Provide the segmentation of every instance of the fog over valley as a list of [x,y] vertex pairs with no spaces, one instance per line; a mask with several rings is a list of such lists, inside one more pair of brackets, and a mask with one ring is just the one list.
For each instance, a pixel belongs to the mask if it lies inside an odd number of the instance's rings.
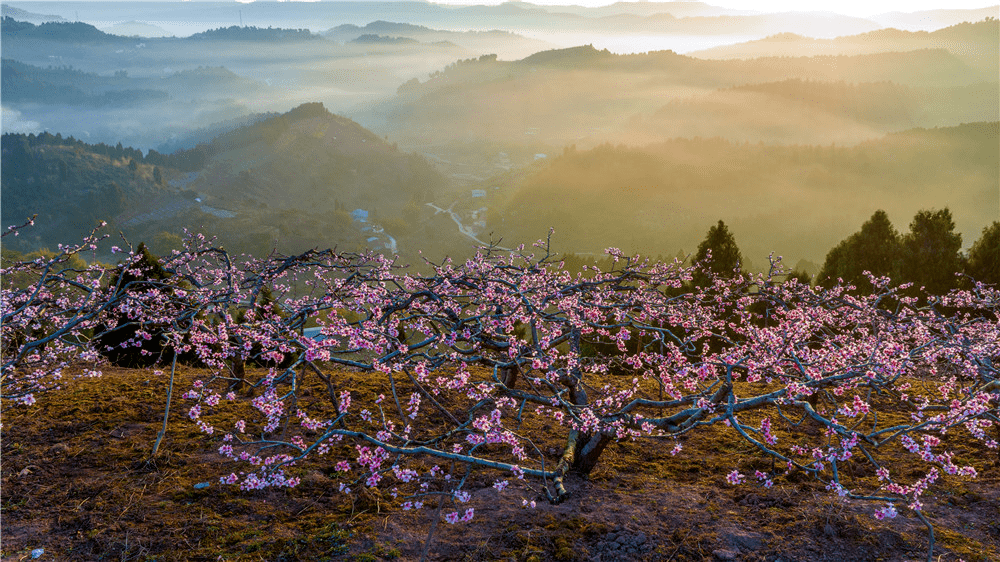
[[772,252],[813,279],[839,255],[834,250],[882,210],[902,236],[917,224],[921,212],[946,210],[965,253],[1000,216],[1000,30],[997,6],[856,15],[719,6],[701,2],[625,2],[599,6],[562,6],[512,2],[490,5],[457,5],[422,2],[80,2],[4,2],[2,29],[2,217],[5,227],[37,214],[36,225],[3,243],[4,256],[44,251],[78,239],[100,222],[161,254],[179,248],[186,229],[217,237],[226,248],[255,256],[314,248],[373,249],[409,263],[468,256],[490,242],[508,248],[546,238],[568,264],[602,260],[608,246],[661,259],[689,258],[721,219],[742,251],[744,269],[762,270]]

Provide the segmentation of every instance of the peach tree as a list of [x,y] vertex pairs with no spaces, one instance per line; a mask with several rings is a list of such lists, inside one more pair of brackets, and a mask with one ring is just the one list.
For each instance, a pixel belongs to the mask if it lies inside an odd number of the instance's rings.
[[[3,290],[3,399],[31,403],[36,393],[54,388],[70,364],[87,362],[86,374],[97,374],[107,349],[101,331],[130,324],[132,337],[118,345],[150,353],[144,343],[154,338],[164,344],[156,359],[163,367],[185,361],[205,367],[205,376],[184,393],[188,416],[218,443],[220,455],[237,466],[220,480],[247,489],[297,485],[302,466],[320,461],[339,475],[341,493],[381,490],[405,509],[448,505],[443,517],[452,523],[474,519],[474,509],[466,506],[474,472],[511,500],[561,502],[571,493],[565,476],[593,471],[609,443],[624,442],[681,453],[681,442],[715,426],[752,447],[762,467],[744,473],[737,458],[726,478],[731,485],[769,486],[793,473],[817,480],[838,497],[874,502],[877,519],[910,513],[931,528],[922,501],[944,479],[976,477],[976,467],[955,445],[972,441],[997,449],[1000,343],[998,289],[980,284],[944,295],[921,295],[872,276],[873,293],[857,296],[844,284],[824,289],[785,279],[776,259],[767,275],[711,276],[711,283],[690,284],[695,268],[645,261],[610,248],[613,267],[570,275],[539,242],[536,254],[485,249],[465,262],[426,263],[418,274],[379,254],[312,251],[293,256],[236,259],[204,237],[188,236],[184,247],[158,264],[172,275],[141,281],[143,256],[126,246],[121,264],[72,270],[60,267],[70,256],[96,248],[97,234],[51,258],[7,265]],[[902,454],[924,467],[918,473],[893,469]]]

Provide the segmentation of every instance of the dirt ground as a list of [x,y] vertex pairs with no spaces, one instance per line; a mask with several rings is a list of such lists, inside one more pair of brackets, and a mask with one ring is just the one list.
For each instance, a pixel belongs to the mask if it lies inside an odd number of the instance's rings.
[[[810,479],[779,480],[772,489],[727,485],[724,476],[735,455],[751,452],[745,446],[704,433],[684,441],[684,451],[673,458],[658,446],[627,443],[610,446],[590,478],[569,477],[570,499],[556,506],[538,500],[535,509],[521,505],[522,491],[497,493],[488,480],[470,481],[475,521],[450,526],[435,509],[402,511],[397,500],[367,494],[352,498],[339,493],[332,466],[320,463],[303,468],[302,484],[294,489],[245,492],[218,484],[218,477],[231,471],[214,449],[219,445],[201,434],[175,401],[168,432],[157,458],[148,457],[161,423],[167,379],[150,371],[106,369],[104,378],[70,383],[62,390],[41,396],[33,408],[3,405],[0,496],[0,556],[3,562],[26,560],[264,560],[419,560],[426,552],[427,560],[758,561],[923,561],[927,555],[927,530],[920,521],[904,513],[894,520],[878,521],[872,517],[873,503],[841,501]],[[936,529],[934,560],[1000,561],[1000,456],[983,448],[977,480],[943,482],[932,488],[925,508]],[[183,370],[179,389],[199,374]]]

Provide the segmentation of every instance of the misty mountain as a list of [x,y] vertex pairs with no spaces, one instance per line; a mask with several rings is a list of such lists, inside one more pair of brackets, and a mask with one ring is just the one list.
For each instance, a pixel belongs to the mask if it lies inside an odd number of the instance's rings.
[[194,34],[187,39],[192,40],[219,41],[243,41],[277,43],[317,40],[322,38],[305,29],[260,28],[252,26],[231,26],[224,28],[220,28]]
[[484,20],[497,28],[543,31],[582,32],[608,34],[742,34],[771,33],[796,29],[815,35],[860,33],[881,27],[873,21],[836,14],[819,12],[795,12],[771,14],[734,14],[719,10],[707,10],[700,6],[685,7],[682,3],[650,3],[650,7],[644,10],[636,9],[634,4],[626,3],[597,8],[543,6],[520,2],[505,2],[497,5],[441,6],[433,5],[421,15],[411,14],[406,18],[394,18],[421,25],[437,25],[441,27],[478,28]]
[[200,144],[207,144],[220,135],[280,115],[279,113],[269,112],[271,113],[255,113],[217,122],[194,130],[188,131],[181,135],[176,135],[154,148],[157,152],[167,154],[192,148]]
[[413,45],[421,43],[414,39],[407,37],[395,37],[370,34],[363,34],[351,40],[352,43],[365,44],[396,45]]
[[616,2],[605,6],[587,7],[574,5],[568,6],[541,6],[549,10],[580,15],[589,15],[593,17],[600,17],[619,14],[627,14],[645,16],[660,14],[668,14],[678,17],[740,15],[753,15],[755,11],[729,9],[696,1],[652,2],[642,1],[638,2]]
[[778,82],[752,84],[717,90],[708,94],[676,99],[649,114],[635,116],[607,137],[612,140],[636,142],[675,137],[722,137],[734,140],[791,143],[852,143],[879,136],[883,133],[917,127],[931,127],[944,124],[1000,120],[1000,93],[997,82],[954,87],[915,87],[886,82],[863,83],[827,82],[792,79]]
[[265,85],[235,73],[224,67],[200,66],[196,68],[177,71],[168,75],[146,80],[150,85],[154,84],[168,92],[176,99],[189,100],[202,100],[216,98],[230,98],[236,93],[244,97],[259,94],[264,94],[268,89]]
[[[185,227],[216,235],[232,249],[260,254],[275,248],[287,251],[340,244],[351,249],[368,246],[414,253],[418,247],[412,237],[424,237],[430,211],[424,204],[444,185],[444,179],[419,156],[403,153],[349,119],[328,113],[321,104],[306,104],[282,115],[272,116],[219,135],[210,142],[168,155],[152,151],[146,154],[129,147],[85,144],[75,139],[49,135],[3,135],[2,170],[4,190],[3,221],[10,225],[36,213],[41,217],[29,236],[16,242],[20,249],[29,250],[78,238],[102,219],[134,240],[176,239]],[[433,237],[445,248],[453,237],[454,226]]]
[[[408,146],[425,146],[446,143],[459,130],[463,138],[499,141],[526,140],[526,136],[555,145],[598,143],[613,139],[620,142],[638,126],[643,134],[660,135],[657,140],[646,136],[630,142],[649,142],[685,134],[666,126],[660,134],[647,124],[669,102],[712,95],[716,90],[761,83],[789,81],[857,84],[889,81],[906,88],[948,88],[969,87],[982,81],[977,73],[945,49],[847,56],[779,57],[744,60],[703,60],[666,51],[631,55],[618,55],[588,46],[542,52],[518,61],[501,61],[489,56],[459,61],[432,75],[424,82],[412,80],[400,87],[398,97],[356,117],[374,130],[390,132]],[[780,107],[803,104],[795,99],[765,94],[767,113],[762,115],[740,114],[738,108],[714,117],[705,126],[721,136],[737,135],[740,140],[759,137],[742,135],[737,125],[755,118],[759,123],[758,130],[775,117],[787,129]],[[868,138],[916,124],[953,125],[944,114],[939,120],[898,119],[890,127],[874,131],[862,122],[851,138]],[[969,100],[977,118],[988,118],[997,105],[995,97]],[[827,104],[841,119],[853,120],[850,110]],[[806,120],[793,126],[822,131]],[[894,101],[884,96],[871,105]],[[713,101],[704,99],[700,103],[712,105]]]
[[335,199],[352,208],[374,205],[397,212],[412,199],[428,201],[442,180],[422,158],[402,153],[379,137],[349,119],[331,114],[320,104],[305,104],[285,114],[228,132],[215,138],[205,149],[213,155],[205,174],[191,184],[193,188],[220,199],[239,201],[251,198],[270,207],[335,211]]
[[934,129],[915,129],[848,147],[735,143],[721,139],[678,139],[641,148],[605,145],[587,151],[568,149],[560,156],[547,159],[530,173],[502,176],[489,181],[509,195],[503,212],[493,218],[492,230],[508,240],[531,240],[543,237],[552,226],[559,251],[596,252],[609,245],[650,255],[673,255],[680,249],[691,251],[715,220],[723,219],[732,229],[745,256],[760,264],[772,250],[791,258],[821,262],[825,252],[876,209],[885,209],[894,220],[905,221],[920,209],[949,207],[968,242],[993,220],[1000,205],[998,122]]
[[529,38],[507,31],[496,30],[482,31],[451,31],[432,29],[424,26],[407,23],[400,23],[377,20],[362,26],[351,24],[343,24],[327,30],[322,35],[332,40],[344,43],[353,42],[364,36],[372,36],[402,38],[408,38],[424,43],[436,44],[446,42],[475,53],[484,54],[491,53],[508,60],[522,58],[539,51],[554,48],[551,43]]
[[[3,217],[14,223],[35,206],[46,205],[36,237],[16,242],[35,246],[73,240],[93,221],[106,216],[135,240],[175,239],[183,225],[220,236],[229,248],[256,253],[338,244],[410,253],[420,249],[465,255],[475,241],[503,236],[507,245],[539,238],[554,224],[561,250],[588,253],[613,244],[662,256],[691,248],[720,217],[733,226],[748,254],[774,249],[818,261],[843,235],[840,225],[860,222],[879,205],[904,220],[918,207],[950,206],[959,220],[975,226],[996,198],[996,126],[1000,111],[996,20],[919,33],[879,28],[875,21],[816,13],[762,14],[720,9],[700,2],[625,2],[597,8],[507,2],[496,6],[448,6],[424,2],[216,3],[124,3],[50,4],[61,17],[76,20],[75,6],[89,23],[149,22],[179,37],[155,38],[118,37],[86,24],[25,23],[5,19],[2,32],[4,116],[14,131],[35,131],[36,136],[4,136],[4,194]],[[766,40],[741,46],[770,55],[707,60],[663,50],[623,55],[649,45],[681,50],[769,36]]]
[[49,41],[68,43],[119,43],[130,40],[102,32],[92,25],[79,22],[49,21],[36,25],[27,21],[19,21],[4,15],[0,32],[4,42],[16,39],[41,39]]
[[64,22],[65,20],[62,16],[54,15],[45,15],[31,12],[4,4],[0,5],[0,15],[24,22],[29,22],[36,25],[48,22]]
[[143,22],[130,21],[117,23],[109,27],[102,28],[100,30],[113,35],[136,38],[152,38],[171,37],[174,35],[158,26]]
[[[151,119],[158,115],[162,134],[169,134],[170,129],[165,116],[182,113],[189,117],[219,115],[213,121],[226,117],[227,110],[232,113],[242,113],[244,109],[230,101],[235,91],[244,96],[263,94],[264,86],[221,67],[200,67],[156,77],[133,76],[123,69],[111,75],[100,75],[65,66],[43,68],[3,58],[1,70],[4,106],[37,115],[41,113],[51,115],[53,119],[72,117],[74,113],[66,111],[67,106],[108,116],[83,122],[84,130],[68,127],[59,127],[71,134],[87,137],[92,134],[99,140],[110,142],[123,138],[123,129],[112,126],[118,118],[129,119],[128,111]],[[215,112],[222,106],[221,116]],[[49,125],[61,124],[47,120]],[[198,108],[190,107],[195,102]]]
[[931,32],[923,31],[902,31],[898,29],[881,29],[861,34],[827,39],[815,39],[794,33],[784,33],[753,41],[692,52],[690,56],[706,59],[725,59],[787,56],[852,55],[875,53],[910,51],[925,49],[946,49],[980,72],[983,80],[996,80],[998,73],[998,48],[1000,44],[1000,23],[994,16],[974,23],[961,23]]
[[796,29],[812,35],[843,34],[859,33],[880,28],[878,24],[869,20],[823,12],[796,12],[765,14],[742,14],[717,10],[687,9],[680,3],[650,3],[650,7],[644,10],[635,9],[634,4],[626,3],[597,8],[542,6],[521,2],[505,2],[497,5],[441,6],[437,14],[432,8],[419,16],[413,14],[406,18],[392,18],[417,24],[444,27],[477,28],[484,21],[489,21],[490,25],[501,29],[609,34],[678,34],[685,35],[708,34],[767,34]]
[[240,92],[246,96],[262,88],[261,84],[240,76],[223,67],[201,67],[175,72],[168,75],[154,78],[130,76],[127,71],[119,71],[108,77],[66,66],[43,68],[3,58],[2,75],[5,104],[16,105],[20,103],[131,107],[154,102],[160,103],[169,98],[188,100],[232,96],[232,92]]
[[127,107],[168,100],[169,96],[165,91],[131,85],[122,77],[104,77],[66,67],[44,69],[3,58],[1,71],[4,102],[15,107],[20,103],[78,105],[96,107]]
[[[108,35],[87,24],[79,24],[80,33],[58,33],[50,37],[31,24],[7,21],[3,26],[2,49],[5,59],[25,65],[18,74],[5,67],[4,108],[18,111],[23,121],[35,124],[35,131],[57,131],[93,142],[120,142],[145,148],[156,147],[166,139],[207,124],[259,112],[283,112],[302,103],[320,101],[342,113],[363,100],[392,96],[400,84],[469,54],[464,48],[444,43],[403,45],[341,44],[299,29],[242,27],[218,28],[195,37],[134,39]],[[75,75],[51,76],[36,70],[51,67],[77,71]],[[156,97],[142,89],[167,93],[169,100]],[[132,99],[116,93],[122,90],[136,90]],[[66,112],[67,103],[86,110]],[[77,36],[95,39],[83,42],[71,40]],[[281,48],[249,47],[264,44]],[[147,101],[156,100],[155,110]],[[505,43],[499,37],[493,43]]]
[[867,18],[885,27],[893,27],[913,31],[929,31],[962,23],[980,21],[986,18],[996,18],[1000,8],[1000,4],[988,7],[976,9],[947,9],[927,10],[911,12],[888,12]]
[[413,24],[390,22],[378,20],[361,27],[353,24],[343,24],[323,32],[322,35],[338,41],[348,41],[367,34],[386,34],[410,37],[417,35],[428,35],[438,33],[448,34],[452,32],[433,30],[427,27]]
[[[201,22],[205,29],[235,25],[268,25],[294,29],[307,28],[315,32],[345,24],[362,25],[377,20],[401,22],[437,29],[459,30],[482,29],[484,21],[494,28],[522,33],[557,33],[614,35],[694,35],[705,34],[768,35],[792,30],[811,36],[831,36],[861,33],[882,27],[874,21],[820,12],[799,12],[764,14],[722,9],[697,2],[632,3],[626,2],[592,8],[576,6],[548,6],[519,2],[509,2],[488,6],[460,6],[418,2],[338,2],[283,3],[262,2],[242,5],[194,2],[186,3],[135,3],[129,6],[129,19],[156,23],[178,36],[180,28],[189,28],[193,22]],[[113,21],[120,18],[115,7],[92,6],[90,16],[96,20]]]

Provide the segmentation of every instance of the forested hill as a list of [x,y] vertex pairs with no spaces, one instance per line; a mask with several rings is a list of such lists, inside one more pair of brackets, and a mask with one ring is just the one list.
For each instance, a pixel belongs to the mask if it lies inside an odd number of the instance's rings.
[[62,22],[66,21],[63,17],[56,15],[48,15],[31,12],[4,4],[0,8],[3,17],[10,17],[16,20],[39,24],[49,22]]
[[212,179],[194,184],[209,193],[227,199],[252,197],[269,206],[307,210],[333,209],[333,199],[326,200],[322,194],[332,190],[344,204],[359,205],[376,202],[395,208],[402,208],[411,198],[428,199],[443,180],[422,158],[402,153],[370,131],[349,119],[331,114],[320,103],[309,103],[286,113],[221,135],[199,150],[206,151],[217,166],[228,171],[221,174],[211,171]]
[[943,48],[958,56],[973,67],[996,78],[998,62],[998,45],[1000,41],[1000,22],[994,16],[977,22],[966,22],[933,31],[907,31],[890,28],[830,39],[816,39],[792,33],[782,33],[758,40],[688,53],[692,56],[705,59],[736,59],[783,56],[849,55],[867,53]]
[[167,155],[152,150],[147,153],[123,146],[92,145],[58,135],[4,135],[2,140],[3,224],[21,223],[28,215],[39,214],[38,225],[12,244],[25,251],[75,240],[101,219],[138,240],[175,239],[185,227],[216,234],[232,248],[260,255],[274,248],[291,251],[322,245],[344,244],[352,248],[360,247],[372,235],[363,233],[349,211],[362,208],[373,222],[377,217],[400,240],[421,221],[420,205],[442,186],[445,180],[420,157],[402,153],[353,121],[327,112],[321,103],[311,103],[218,136],[210,142]]
[[45,22],[38,25],[29,22],[16,20],[8,16],[3,16],[0,32],[4,41],[12,39],[40,39],[72,43],[133,43],[134,39],[111,35],[103,32],[91,25],[79,22]]
[[1000,201],[1000,156],[997,121],[944,128],[911,130],[852,146],[782,145],[731,142],[723,139],[679,139],[638,148],[604,145],[591,150],[567,150],[526,176],[511,176],[502,189],[511,194],[498,232],[508,239],[534,239],[554,226],[560,247],[580,252],[597,252],[609,245],[653,255],[673,255],[680,249],[690,252],[709,226],[721,218],[730,226],[746,256],[757,263],[772,251],[821,263],[824,253],[845,237],[877,209],[884,209],[901,228],[918,210],[949,207],[967,242],[976,239],[983,227],[995,220]]
[[891,82],[850,83],[790,79],[781,81],[741,85],[700,95],[677,98],[648,114],[634,117],[624,126],[620,138],[644,139],[724,136],[732,140],[778,142],[785,144],[806,144],[851,143],[878,137],[885,133],[915,128],[1000,119],[1000,91],[996,82],[985,82],[963,86],[923,88],[902,85]]
[[66,105],[99,108],[133,108],[145,105],[152,111],[164,111],[166,101],[181,102],[216,97],[233,92],[252,93],[261,89],[261,84],[240,76],[223,67],[197,67],[154,77],[133,77],[122,69],[109,76],[86,72],[68,65],[42,67],[2,58],[2,88],[5,104],[20,104]]
[[[995,119],[997,107],[995,75],[987,80],[948,50],[938,49],[845,56],[779,57],[744,60],[703,60],[666,51],[621,56],[588,45],[538,53],[518,61],[504,61],[487,56],[459,61],[431,75],[426,81],[411,80],[400,87],[398,96],[358,118],[375,130],[390,131],[409,146],[446,143],[452,131],[461,130],[466,136],[497,141],[520,142],[527,134],[539,141],[559,145],[613,141],[645,143],[682,136],[723,136],[736,140],[810,142],[855,142],[905,128]],[[861,114],[879,111],[878,107],[899,104],[898,92],[905,92],[904,117],[882,124],[839,104],[804,106],[802,100],[769,91],[732,92],[717,100],[719,90],[770,83],[783,84],[779,89],[792,90],[795,83],[809,83],[815,93],[833,84],[822,96],[853,95],[840,85],[893,84],[888,88],[867,88],[877,96],[858,99]],[[708,107],[696,109],[698,119],[659,119],[655,112],[672,103],[700,105],[703,101]],[[772,135],[767,130],[772,120],[781,128]],[[750,114],[758,109],[763,113],[755,119]],[[694,120],[693,127],[675,126]]]
[[89,145],[75,139],[43,133],[39,135],[4,134],[2,138],[2,175],[3,195],[2,218],[4,225],[19,224],[27,217],[37,214],[39,227],[25,233],[26,240],[5,240],[5,245],[13,245],[28,249],[68,242],[88,231],[100,220],[110,220],[137,202],[167,191],[166,176],[174,170],[152,163],[159,160],[155,156],[146,162],[141,151],[120,146]]
[[930,85],[944,81],[950,84],[975,82],[982,79],[946,49],[940,48],[845,55],[767,57],[743,60],[704,60],[667,51],[619,55],[586,45],[577,47],[543,51],[517,61],[500,61],[488,56],[460,61],[433,75],[420,89],[424,92],[432,91],[437,87],[478,84],[501,79],[509,80],[540,71],[540,67],[560,68],[568,70],[631,74],[647,76],[662,83],[705,85],[716,87],[792,78],[820,80],[843,80],[855,82],[886,80],[897,82]]
[[[89,24],[78,22],[45,22],[38,25],[25,21],[19,21],[5,15],[2,20],[2,35],[4,40],[21,39],[38,39],[76,43],[112,43],[135,44],[135,39],[106,33]],[[323,38],[305,29],[261,28],[250,26],[231,26],[205,31],[191,35],[188,39],[198,41],[212,40],[225,41],[285,42],[290,41],[317,40]],[[184,41],[184,38],[159,38],[143,40],[147,41]]]
[[253,26],[232,26],[224,28],[219,28],[191,35],[190,40],[246,41],[261,42],[286,42],[316,40],[322,39],[319,35],[315,35],[307,29],[257,28]]
[[127,76],[101,77],[94,73],[88,73],[69,67],[56,67],[42,68],[7,59],[2,59],[2,89],[5,103],[18,103],[64,104],[75,106],[106,107],[131,107],[148,103],[166,101],[170,95],[161,89],[143,88],[129,82]]

